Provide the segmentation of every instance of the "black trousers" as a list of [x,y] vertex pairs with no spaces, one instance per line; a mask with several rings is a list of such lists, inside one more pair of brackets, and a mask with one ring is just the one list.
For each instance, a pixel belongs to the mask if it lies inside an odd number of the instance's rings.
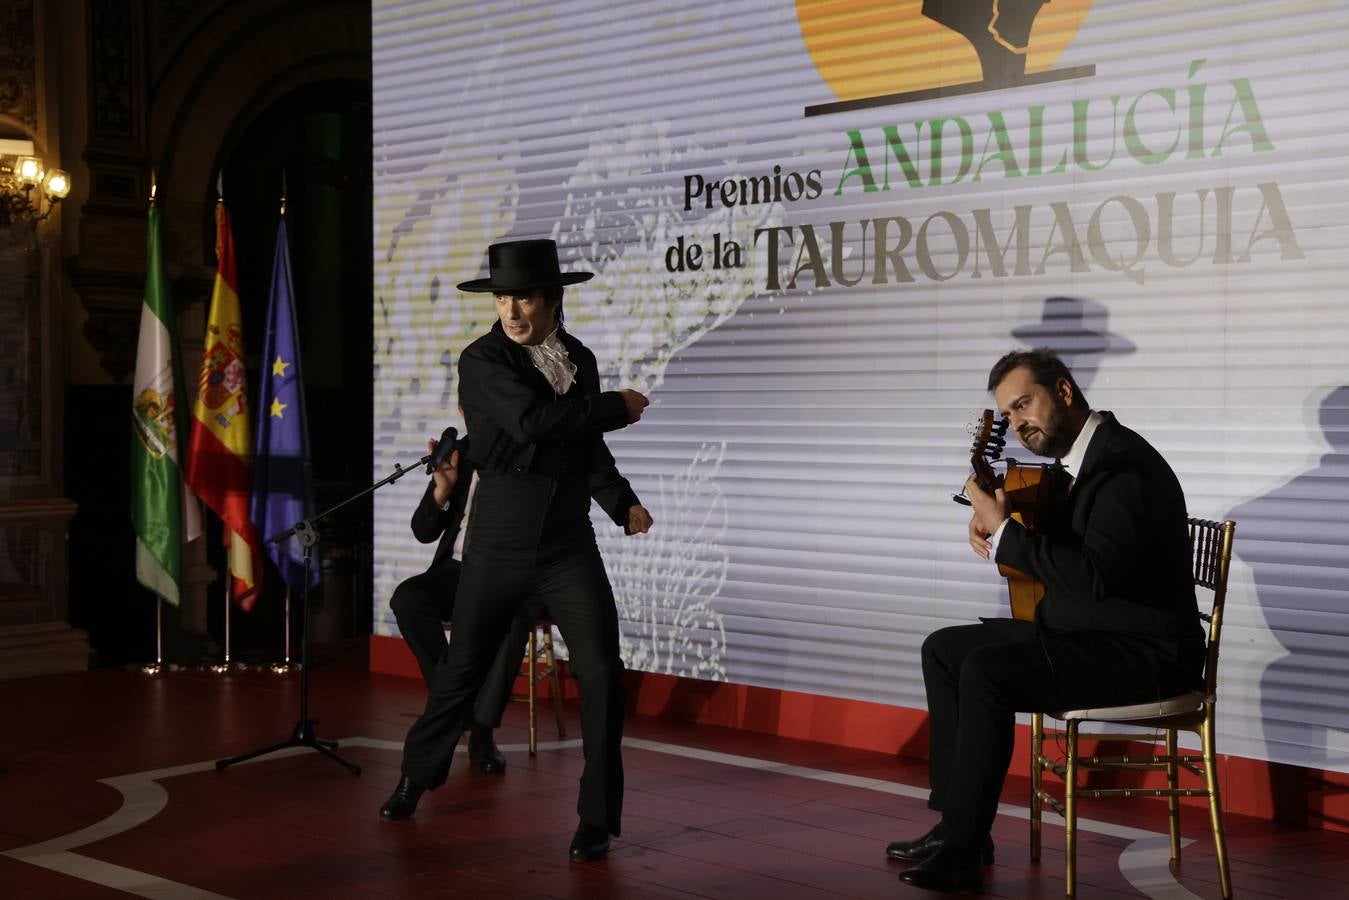
[[592,534],[578,543],[542,547],[534,559],[509,561],[487,557],[469,549],[462,567],[447,653],[433,671],[426,709],[406,737],[402,773],[422,787],[436,788],[446,780],[456,742],[467,724],[475,687],[492,664],[494,649],[521,605],[534,599],[548,610],[568,646],[570,670],[580,685],[584,767],[576,810],[582,822],[620,834],[623,788],[621,748],[625,701],[617,615],[611,588]]
[[929,807],[942,812],[941,829],[952,848],[974,853],[990,831],[1013,750],[1016,713],[1138,703],[1178,694],[1193,688],[1196,675],[1193,655],[1178,660],[1174,645],[1104,632],[1043,633],[1031,622],[1009,619],[989,619],[977,624],[944,628],[928,636],[922,647],[922,665],[930,715]]
[[[452,620],[461,567],[457,560],[446,558],[424,573],[406,579],[397,586],[390,601],[399,629],[414,655],[429,689],[435,669],[448,650],[443,623]],[[470,727],[480,725],[492,729],[499,728],[526,650],[529,631],[540,612],[539,604],[525,604],[511,622],[509,631],[499,648],[474,702]]]

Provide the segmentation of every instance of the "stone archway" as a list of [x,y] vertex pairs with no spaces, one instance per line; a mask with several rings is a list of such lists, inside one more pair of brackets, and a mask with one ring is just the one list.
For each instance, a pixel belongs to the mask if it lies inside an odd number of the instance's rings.
[[[68,264],[72,282],[89,317],[83,332],[114,383],[126,379],[134,361],[127,351],[139,310],[143,271],[144,212],[153,169],[163,216],[166,262],[180,292],[176,295],[180,313],[208,296],[214,248],[202,236],[214,199],[215,177],[238,137],[264,108],[302,86],[337,79],[371,81],[369,3],[335,0],[278,4],[264,0],[237,0],[205,4],[150,3],[148,9],[126,0],[89,0],[84,32],[89,50],[88,85],[79,105],[92,113],[83,155],[88,196],[72,224],[79,230],[78,248]],[[185,344],[200,340],[201,326],[191,327],[198,314],[181,331]],[[126,116],[98,112],[112,98],[111,109],[128,111]]]
[[[370,84],[370,4],[356,0],[211,0],[192,4],[173,0],[60,0],[63,14],[58,56],[47,70],[66,69],[64,80],[54,79],[50,89],[61,92],[62,133],[79,193],[65,205],[65,273],[69,279],[65,309],[72,334],[66,345],[67,420],[104,422],[103,432],[131,426],[122,394],[132,371],[144,282],[146,209],[153,170],[162,217],[164,253],[178,315],[182,359],[199,359],[214,266],[210,221],[216,174],[253,121],[276,101],[306,86],[335,80]],[[125,658],[143,658],[147,629],[153,629],[152,598],[137,586],[126,547],[131,546],[126,478],[110,477],[106,486],[72,484],[70,495],[79,501],[84,525],[70,533],[72,618],[79,607],[91,616],[90,635],[99,644],[96,628],[108,629],[104,646],[127,647]],[[200,540],[187,548],[180,623],[189,632],[204,631],[206,586],[215,578]],[[116,617],[136,622],[133,628],[98,610],[110,595],[122,598]],[[130,438],[109,433],[107,442],[120,447]]]

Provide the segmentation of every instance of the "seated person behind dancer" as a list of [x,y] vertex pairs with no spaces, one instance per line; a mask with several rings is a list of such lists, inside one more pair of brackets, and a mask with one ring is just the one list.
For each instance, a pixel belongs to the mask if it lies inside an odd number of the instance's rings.
[[[453,453],[435,470],[410,523],[413,533],[422,544],[440,539],[431,564],[424,573],[407,578],[395,588],[390,604],[400,631],[412,651],[428,687],[437,662],[449,650],[443,623],[451,621],[460,573],[464,533],[462,526],[472,501],[473,473],[468,462],[468,436],[458,439]],[[501,773],[507,763],[494,742],[493,731],[499,727],[525,653],[529,631],[541,611],[540,603],[532,602],[524,605],[514,618],[475,700],[470,724],[469,757],[471,766],[486,773]],[[437,441],[428,441],[428,451],[434,453]]]
[[1092,412],[1066,365],[1049,349],[1009,352],[992,367],[987,386],[1024,447],[1041,456],[1059,459],[1063,468],[1049,470],[1050,507],[1033,533],[1009,517],[1009,503],[1001,488],[988,495],[971,478],[964,487],[974,509],[967,530],[975,554],[1018,569],[1047,586],[1033,620],[995,619],[940,629],[925,639],[921,655],[930,718],[929,807],[942,813],[940,821],[921,838],[889,844],[887,856],[920,863],[899,875],[907,884],[939,891],[980,892],[983,887],[983,867],[992,863],[991,828],[1012,754],[1016,713],[1139,703],[1184,693],[1198,685],[1204,659],[1204,639],[1193,587],[1186,507],[1182,489],[1170,466],[1147,441],[1107,412]]

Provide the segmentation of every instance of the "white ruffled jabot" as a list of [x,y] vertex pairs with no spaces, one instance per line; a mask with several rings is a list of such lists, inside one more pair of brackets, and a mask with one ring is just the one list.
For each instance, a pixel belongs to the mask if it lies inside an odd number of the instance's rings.
[[555,329],[541,344],[525,346],[535,367],[544,375],[557,394],[561,395],[566,393],[574,383],[577,367],[570,359],[565,346],[558,336],[558,329]]

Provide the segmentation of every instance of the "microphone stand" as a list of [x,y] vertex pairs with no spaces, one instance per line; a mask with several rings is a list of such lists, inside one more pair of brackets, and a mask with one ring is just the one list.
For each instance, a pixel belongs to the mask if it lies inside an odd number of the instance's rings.
[[299,522],[287,530],[268,539],[269,543],[279,543],[294,535],[303,548],[304,580],[300,594],[301,625],[300,706],[299,718],[289,739],[252,751],[215,762],[215,769],[220,771],[234,764],[292,747],[308,747],[318,751],[346,768],[354,775],[361,775],[361,768],[335,753],[338,742],[318,739],[314,727],[318,721],[309,718],[309,611],[308,606],[312,550],[318,539],[315,523],[384,486],[397,480],[419,466],[429,463],[433,456],[429,453],[409,469],[396,462],[392,473],[369,487],[343,500],[326,510]]

